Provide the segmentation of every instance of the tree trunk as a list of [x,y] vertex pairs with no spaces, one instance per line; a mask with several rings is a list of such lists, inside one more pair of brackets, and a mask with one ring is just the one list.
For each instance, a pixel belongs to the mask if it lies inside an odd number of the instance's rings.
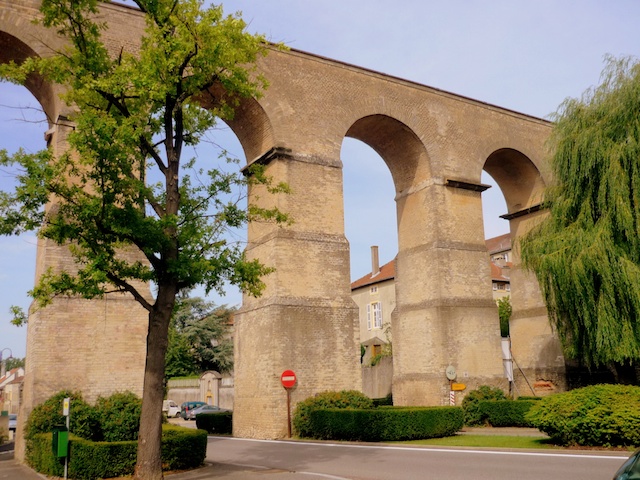
[[168,342],[168,328],[175,301],[176,289],[159,286],[158,297],[153,309],[149,314],[149,321],[141,416],[138,440],[137,459],[134,478],[141,480],[159,480],[163,479],[161,455],[161,446],[162,404],[164,396],[164,378],[165,358]]

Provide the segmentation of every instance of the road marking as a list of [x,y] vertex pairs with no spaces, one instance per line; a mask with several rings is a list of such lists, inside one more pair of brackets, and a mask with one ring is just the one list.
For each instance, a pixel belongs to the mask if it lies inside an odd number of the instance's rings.
[[414,451],[434,453],[463,453],[467,454],[471,453],[491,455],[522,456],[554,457],[573,458],[607,459],[619,461],[628,457],[631,452],[625,453],[618,455],[605,454],[599,455],[590,454],[568,453],[535,452],[503,451],[443,448],[417,447],[382,445],[361,445],[334,443],[302,442],[282,440],[249,439],[243,438],[210,436],[208,437],[224,440],[257,442],[303,446],[307,445],[311,446],[340,447],[346,448],[365,449]]
[[[327,474],[318,473],[310,472],[300,472],[296,471],[290,473],[295,473],[303,475],[307,475],[325,478],[333,480],[351,480],[345,477],[340,477]],[[273,470],[273,467],[267,467],[259,465],[238,463],[227,463],[230,465],[243,468],[247,468],[266,471],[267,470]]]
[[309,472],[296,472],[294,473],[305,475],[309,475],[335,480],[352,480],[346,477],[341,477],[325,474]]

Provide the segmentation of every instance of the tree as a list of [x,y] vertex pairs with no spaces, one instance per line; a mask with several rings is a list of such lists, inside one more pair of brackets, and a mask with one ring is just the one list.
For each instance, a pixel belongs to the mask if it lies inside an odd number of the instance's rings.
[[509,337],[509,323],[512,313],[512,307],[509,296],[499,298],[497,302],[499,319],[500,321],[500,327],[501,337]]
[[640,359],[640,66],[636,60],[608,58],[600,85],[587,91],[581,99],[566,99],[557,112],[551,138],[552,155],[551,162],[556,182],[546,190],[544,203],[550,214],[521,241],[522,260],[524,267],[534,272],[539,281],[550,319],[558,333],[567,357],[579,360],[588,366],[624,366]]
[[181,296],[177,299],[170,327],[168,349],[166,359],[165,374],[166,378],[181,376],[196,375],[208,370],[215,370],[222,373],[231,371],[233,364],[233,346],[230,334],[230,327],[235,309],[224,306],[216,307],[213,303],[205,301],[198,297],[190,298]]
[[25,358],[21,358],[11,357],[4,360],[5,364],[6,370],[9,371],[16,368],[24,368],[25,364]]
[[[221,6],[202,7],[201,0],[133,0],[147,21],[139,51],[109,52],[100,35],[109,27],[97,21],[100,0],[42,0],[40,22],[69,40],[67,48],[46,58],[31,57],[18,66],[12,63],[0,66],[0,78],[22,84],[34,73],[65,88],[64,101],[73,108],[74,129],[68,136],[70,151],[55,158],[48,150],[33,154],[0,152],[0,165],[20,169],[16,191],[0,192],[0,234],[12,234],[39,228],[39,236],[68,247],[77,264],[77,271],[45,272],[30,293],[41,307],[57,295],[76,295],[87,299],[98,298],[112,291],[130,294],[148,311],[147,348],[136,473],[136,478],[153,479],[162,478],[160,450],[164,369],[170,319],[177,293],[198,286],[222,292],[225,281],[238,286],[248,294],[259,295],[264,286],[260,278],[272,269],[245,257],[241,244],[224,240],[225,229],[238,227],[256,218],[285,223],[288,217],[276,208],[260,208],[254,205],[240,206],[241,198],[230,196],[237,188],[258,184],[273,194],[287,191],[286,185],[273,184],[260,167],[251,167],[246,177],[236,169],[227,172],[223,162],[210,162],[204,170],[192,159],[185,160],[185,148],[198,144],[219,118],[230,119],[240,98],[257,98],[268,83],[256,70],[256,60],[269,49],[263,37],[248,34],[239,16],[224,16]],[[151,299],[141,286],[150,282],[155,289]],[[204,110],[197,101],[204,97],[215,107]]]

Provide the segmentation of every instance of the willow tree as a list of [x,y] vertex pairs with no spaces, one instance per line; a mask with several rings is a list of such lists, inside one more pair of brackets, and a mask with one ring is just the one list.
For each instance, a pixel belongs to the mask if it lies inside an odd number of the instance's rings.
[[588,366],[608,366],[617,371],[640,360],[640,64],[634,60],[608,58],[600,85],[589,90],[579,99],[566,99],[557,112],[551,139],[554,184],[544,193],[549,215],[521,241],[522,264],[537,275],[550,318],[558,333],[567,356],[578,360]]
[[[112,292],[128,293],[148,311],[148,334],[136,477],[147,479],[162,478],[160,449],[164,366],[169,324],[177,293],[198,286],[221,291],[226,281],[255,296],[264,286],[260,278],[270,270],[258,261],[245,259],[242,245],[225,241],[224,230],[258,218],[279,222],[287,220],[279,210],[248,205],[232,192],[256,181],[273,193],[285,191],[287,186],[272,184],[262,171],[254,167],[246,177],[214,157],[201,171],[193,159],[185,158],[188,145],[197,145],[214,126],[217,118],[229,119],[239,98],[259,96],[268,83],[256,70],[256,60],[269,49],[263,37],[249,34],[239,15],[225,16],[220,6],[203,7],[202,0],[133,0],[146,20],[139,50],[109,52],[101,35],[109,26],[98,21],[99,0],[42,0],[40,22],[68,39],[68,47],[45,58],[30,58],[20,65],[6,64],[0,67],[0,78],[22,84],[31,73],[64,87],[64,101],[73,109],[74,130],[68,135],[69,152],[55,159],[47,150],[36,154],[0,152],[0,164],[18,170],[18,188],[0,194],[0,233],[9,234],[37,228],[40,236],[69,248],[78,265],[77,271],[45,272],[31,293],[41,307],[58,295],[75,295],[90,299]],[[203,109],[198,101],[205,97],[212,108]],[[154,293],[149,295],[147,284],[154,285]]]

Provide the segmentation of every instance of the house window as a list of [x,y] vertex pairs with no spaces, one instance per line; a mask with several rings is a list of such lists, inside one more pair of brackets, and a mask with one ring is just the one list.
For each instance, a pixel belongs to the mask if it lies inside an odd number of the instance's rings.
[[367,329],[370,330],[373,328],[379,329],[382,328],[382,306],[380,302],[375,302],[366,305],[367,311]]
[[505,284],[503,283],[498,283],[497,288],[499,290],[505,290]]
[[380,302],[376,302],[371,304],[372,305],[373,315],[373,327],[376,328],[382,328],[382,306]]
[[506,291],[510,291],[510,284],[506,284]]
[[378,288],[377,286],[373,286],[370,288],[370,292],[371,294],[376,293],[378,292]]
[[493,289],[494,291],[498,289],[497,287],[497,283],[495,282],[493,282]]

